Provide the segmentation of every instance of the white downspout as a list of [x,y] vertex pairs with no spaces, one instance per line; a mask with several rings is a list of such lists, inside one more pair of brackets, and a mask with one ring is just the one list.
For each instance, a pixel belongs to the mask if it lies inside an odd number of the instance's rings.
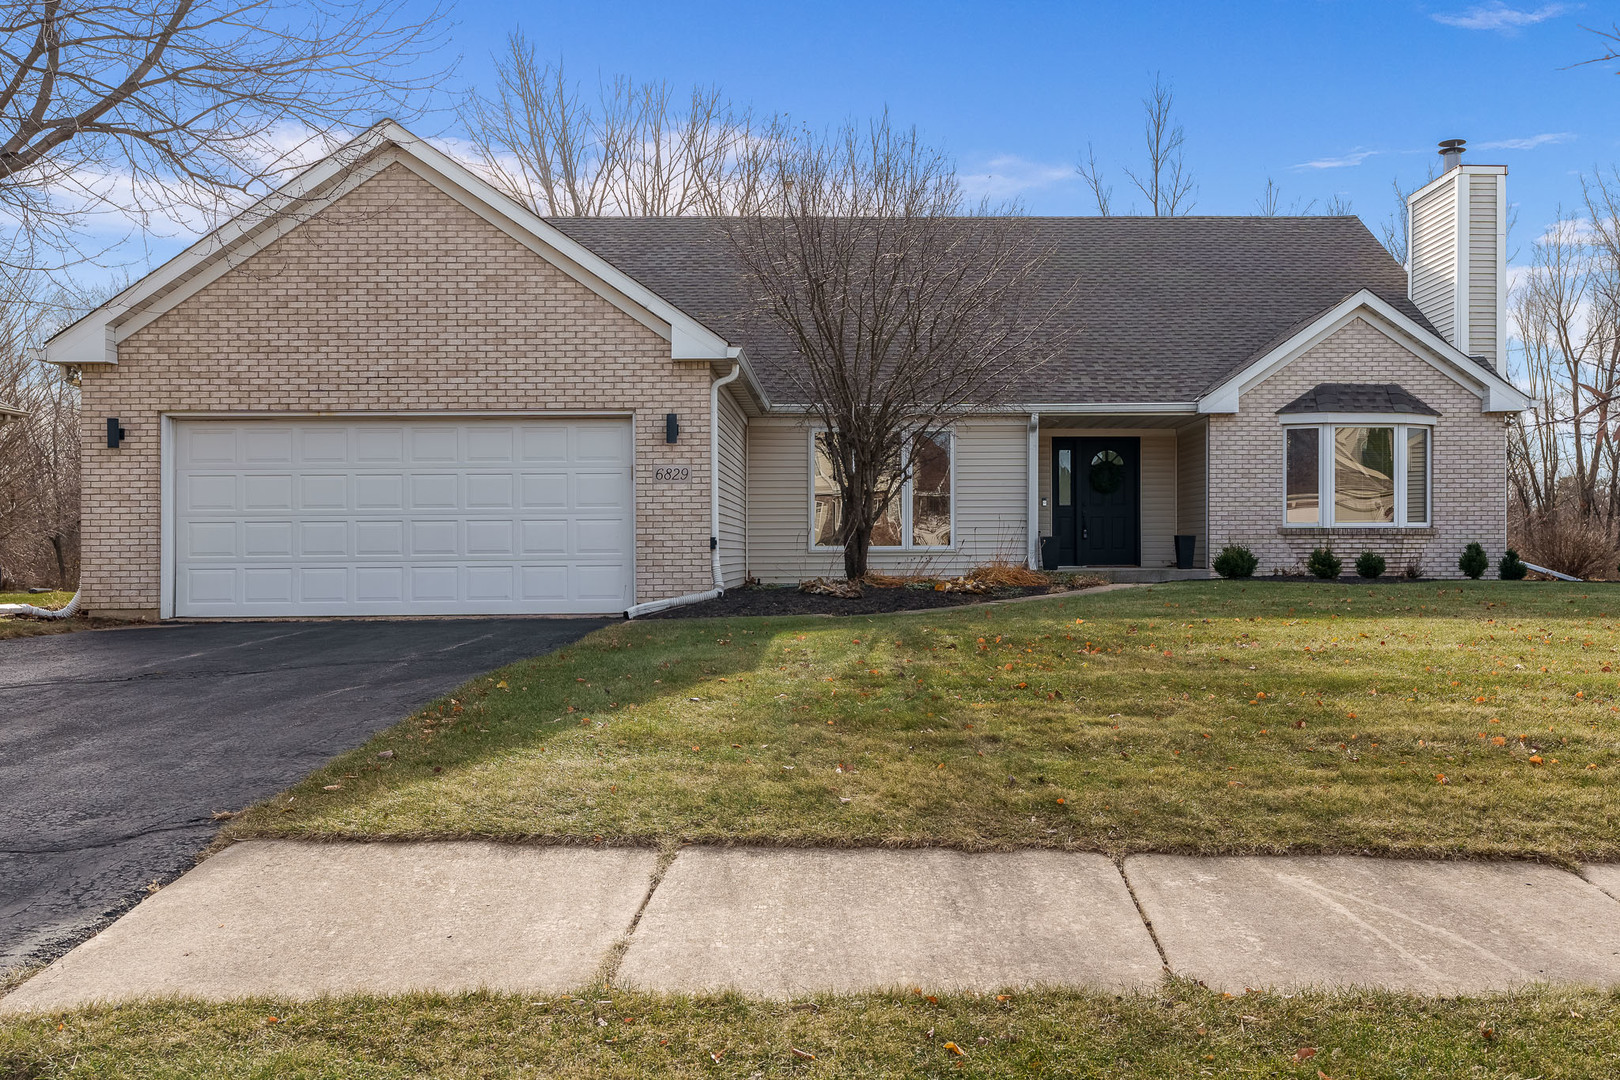
[[48,609],[26,604],[0,604],[0,615],[27,615],[42,618],[54,619],[69,618],[77,613],[80,606],[81,592],[77,591],[66,605],[60,609]]
[[716,590],[723,590],[725,586],[718,547],[720,527],[720,497],[719,492],[720,476],[719,453],[719,389],[735,380],[740,376],[740,363],[735,363],[730,373],[711,382],[710,464],[711,482],[711,535],[710,539],[713,585]]
[[1031,413],[1028,422],[1027,451],[1027,527],[1028,569],[1040,570],[1039,554],[1038,469],[1039,435],[1039,413]]

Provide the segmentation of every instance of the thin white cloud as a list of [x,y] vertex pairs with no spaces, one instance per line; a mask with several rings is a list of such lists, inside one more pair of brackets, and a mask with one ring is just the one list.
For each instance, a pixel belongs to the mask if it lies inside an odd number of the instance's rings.
[[1384,151],[1358,149],[1336,157],[1321,158],[1295,165],[1295,169],[1315,169],[1320,170],[1353,167],[1359,165],[1368,158],[1385,152]]
[[1500,0],[1490,0],[1490,2],[1475,5],[1461,12],[1431,14],[1431,19],[1444,25],[1471,30],[1511,32],[1548,20],[1571,10],[1571,6],[1563,3],[1551,3],[1532,8],[1515,8]]
[[962,170],[960,177],[964,191],[972,197],[982,197],[997,201],[1015,198],[1023,194],[1074,181],[1076,175],[1073,166],[1036,162],[1014,155],[998,155],[982,163],[979,167]]
[[1544,145],[1554,145],[1571,141],[1576,138],[1575,133],[1568,132],[1538,134],[1530,137],[1498,140],[1474,144],[1470,149],[1479,150],[1532,150]]

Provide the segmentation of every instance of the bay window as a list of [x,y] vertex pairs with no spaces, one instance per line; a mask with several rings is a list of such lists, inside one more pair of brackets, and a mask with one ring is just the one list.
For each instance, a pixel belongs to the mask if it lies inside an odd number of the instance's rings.
[[1369,527],[1422,526],[1430,523],[1431,428],[1427,425],[1370,422],[1286,426],[1284,524],[1300,526]]
[[[909,466],[910,475],[895,494],[874,527],[871,539],[872,549],[928,550],[952,548],[954,532],[954,439],[949,431],[918,435],[906,449],[903,467]],[[812,433],[812,482],[811,525],[812,546],[816,548],[841,548],[842,498],[836,482],[826,432]]]

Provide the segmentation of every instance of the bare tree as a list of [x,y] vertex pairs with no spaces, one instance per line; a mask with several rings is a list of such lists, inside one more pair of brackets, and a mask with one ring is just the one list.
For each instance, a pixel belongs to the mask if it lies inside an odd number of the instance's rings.
[[0,579],[71,586],[77,581],[79,541],[79,390],[63,369],[38,361],[29,345],[84,307],[83,303],[68,303],[36,274],[0,281],[0,400],[20,408],[24,415],[0,426]]
[[1190,170],[1186,167],[1184,154],[1185,134],[1183,126],[1173,116],[1174,95],[1170,87],[1156,74],[1153,88],[1143,102],[1147,165],[1139,175],[1128,168],[1123,171],[1148,201],[1152,216],[1177,216],[1189,213],[1193,207],[1196,187]]
[[1606,30],[1600,27],[1581,27],[1594,35],[1601,41],[1602,54],[1577,63],[1575,67],[1590,64],[1607,64],[1620,61],[1620,24],[1613,24]]
[[[1176,216],[1188,214],[1193,209],[1196,184],[1185,160],[1185,130],[1175,117],[1173,91],[1160,75],[1155,75],[1153,87],[1143,100],[1145,165],[1137,172],[1128,167],[1122,169],[1126,177],[1147,201],[1147,213],[1153,216]],[[1112,187],[1107,185],[1093,149],[1088,142],[1086,160],[1077,165],[1077,172],[1089,188],[1101,216],[1112,216]],[[1133,204],[1129,213],[1138,213]]]
[[1111,216],[1112,194],[1112,186],[1105,183],[1101,166],[1098,162],[1092,145],[1087,143],[1087,159],[1077,166],[1077,171],[1090,190],[1100,216],[1106,217]]
[[679,100],[667,82],[638,83],[623,75],[601,85],[594,99],[585,97],[560,64],[540,60],[531,42],[519,31],[509,36],[506,53],[497,61],[497,85],[493,95],[473,94],[464,105],[463,118],[483,167],[499,186],[541,214],[566,216],[625,215],[635,216],[720,215],[738,212],[757,203],[758,147],[775,139],[776,120],[758,124],[749,111],[735,108],[714,88],[699,86]]
[[915,130],[897,131],[885,117],[864,127],[850,124],[826,136],[795,132],[776,142],[763,175],[768,189],[783,193],[775,213],[727,218],[728,234],[759,304],[798,351],[793,371],[800,399],[824,430],[820,443],[838,502],[836,534],[850,581],[865,577],[873,533],[919,464],[920,452],[954,419],[1004,400],[1015,374],[1041,366],[1062,343],[1053,318],[1065,301],[1041,300],[1036,285],[1048,255],[1025,220],[982,204],[968,214],[953,166],[943,154],[921,143]]
[[1389,215],[1379,226],[1379,237],[1385,248],[1398,263],[1406,264],[1409,252],[1409,221],[1407,204],[1411,194],[1435,179],[1437,174],[1434,164],[1430,162],[1424,180],[1409,187],[1403,185],[1399,177],[1392,178],[1391,185],[1394,203]]
[[17,225],[0,257],[13,271],[37,267],[76,249],[75,229],[85,213],[111,209],[146,226],[154,216],[181,216],[196,210],[206,219],[234,206],[308,160],[309,142],[324,143],[328,130],[354,126],[381,109],[402,110],[439,75],[413,73],[410,65],[437,46],[443,20],[436,8],[417,15],[405,0],[300,0],[299,4],[247,0],[8,0],[0,3],[0,207]]

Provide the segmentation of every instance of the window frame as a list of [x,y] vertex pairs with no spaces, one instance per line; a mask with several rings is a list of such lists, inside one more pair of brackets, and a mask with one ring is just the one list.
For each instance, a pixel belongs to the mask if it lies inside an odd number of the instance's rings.
[[[894,546],[871,545],[871,552],[954,552],[959,550],[957,483],[957,451],[958,437],[954,428],[946,427],[931,434],[946,436],[948,443],[949,472],[947,493],[950,499],[950,529],[952,544],[943,546],[914,544],[912,540],[914,491],[912,479],[909,475],[895,497],[900,503],[902,545]],[[816,542],[816,471],[817,437],[829,430],[824,424],[810,427],[807,440],[808,552],[814,554],[842,552],[842,545],[821,545]],[[902,467],[908,469],[912,451],[912,440],[908,440],[903,452]]]
[[[1365,529],[1376,530],[1429,528],[1433,526],[1435,417],[1403,414],[1329,415],[1289,414],[1279,417],[1282,430],[1281,450],[1282,478],[1278,507],[1283,528],[1299,530],[1326,529]],[[1337,431],[1346,428],[1393,428],[1394,520],[1387,522],[1339,522],[1336,518],[1336,461]],[[1287,471],[1288,431],[1311,427],[1318,430],[1318,519],[1315,523],[1287,521],[1288,478]],[[1413,518],[1408,503],[1409,488],[1408,429],[1419,428],[1426,430],[1425,449],[1427,471],[1425,489],[1426,501],[1421,518]]]

